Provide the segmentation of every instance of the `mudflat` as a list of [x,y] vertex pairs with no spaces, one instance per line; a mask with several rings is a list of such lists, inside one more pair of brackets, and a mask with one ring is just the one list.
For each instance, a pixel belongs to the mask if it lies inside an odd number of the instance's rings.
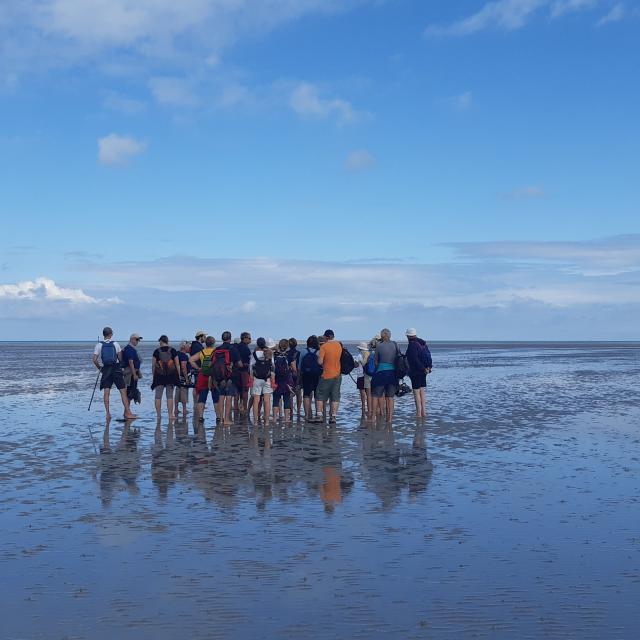
[[[0,572],[3,587],[0,638],[170,639],[181,638],[637,638],[640,619],[640,344],[431,344],[435,369],[428,382],[428,418],[416,422],[410,395],[398,400],[393,424],[368,425],[360,420],[360,402],[352,380],[343,378],[343,400],[337,425],[277,425],[267,430],[246,424],[218,428],[208,406],[204,429],[196,429],[191,420],[156,424],[149,375],[142,383],[143,403],[133,408],[141,417],[130,425],[104,421],[100,398],[86,411],[96,375],[90,364],[91,345],[1,343],[0,409],[4,419],[0,434]],[[114,392],[111,411],[118,416],[122,408]],[[145,346],[143,371],[148,371],[150,350]]]

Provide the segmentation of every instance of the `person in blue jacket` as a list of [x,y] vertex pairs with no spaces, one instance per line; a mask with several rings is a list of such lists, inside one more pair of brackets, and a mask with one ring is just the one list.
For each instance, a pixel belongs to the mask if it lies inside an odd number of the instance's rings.
[[411,381],[416,409],[416,413],[417,417],[426,417],[426,376],[432,371],[432,359],[430,351],[425,341],[417,336],[416,328],[411,328],[406,331],[408,342],[406,354],[409,371],[409,376]]

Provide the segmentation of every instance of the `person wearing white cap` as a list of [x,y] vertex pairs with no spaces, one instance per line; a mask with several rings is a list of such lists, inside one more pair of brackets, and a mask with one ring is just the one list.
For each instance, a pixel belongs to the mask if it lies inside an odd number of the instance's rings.
[[425,341],[417,336],[417,332],[415,328],[410,328],[406,330],[406,335],[409,343],[406,351],[407,362],[409,369],[409,376],[411,381],[416,409],[416,417],[426,417],[426,376],[432,371],[432,359],[430,351]]
[[365,342],[361,342],[357,345],[358,353],[354,358],[355,367],[354,371],[356,378],[356,385],[360,395],[361,405],[361,417],[363,419],[370,414],[371,400],[371,387],[370,385],[371,379],[370,375],[368,381],[369,385],[367,390],[364,366],[367,362],[369,358],[369,345]]

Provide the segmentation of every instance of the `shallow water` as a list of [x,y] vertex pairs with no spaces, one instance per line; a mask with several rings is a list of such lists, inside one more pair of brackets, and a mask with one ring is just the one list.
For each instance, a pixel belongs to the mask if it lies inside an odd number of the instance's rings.
[[90,363],[90,344],[33,345],[0,343],[0,408],[5,419],[0,434],[0,573],[3,582],[1,638],[378,638],[638,638],[640,590],[640,483],[640,344],[433,344],[435,368],[429,379],[429,418],[416,423],[410,398],[399,399],[394,425],[369,427],[359,422],[359,403],[352,381],[343,378],[344,400],[336,428],[299,425],[253,430],[249,424],[217,429],[209,409],[205,430],[195,437],[192,422],[156,425],[147,379],[138,419],[130,429],[114,421],[106,430],[100,397],[89,413],[86,409],[95,378]]

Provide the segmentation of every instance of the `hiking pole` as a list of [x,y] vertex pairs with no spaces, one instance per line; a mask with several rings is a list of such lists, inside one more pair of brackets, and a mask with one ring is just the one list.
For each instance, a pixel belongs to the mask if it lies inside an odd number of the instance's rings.
[[88,412],[90,410],[95,394],[97,388],[99,377],[101,372],[99,368],[95,383],[93,391],[88,408]]

